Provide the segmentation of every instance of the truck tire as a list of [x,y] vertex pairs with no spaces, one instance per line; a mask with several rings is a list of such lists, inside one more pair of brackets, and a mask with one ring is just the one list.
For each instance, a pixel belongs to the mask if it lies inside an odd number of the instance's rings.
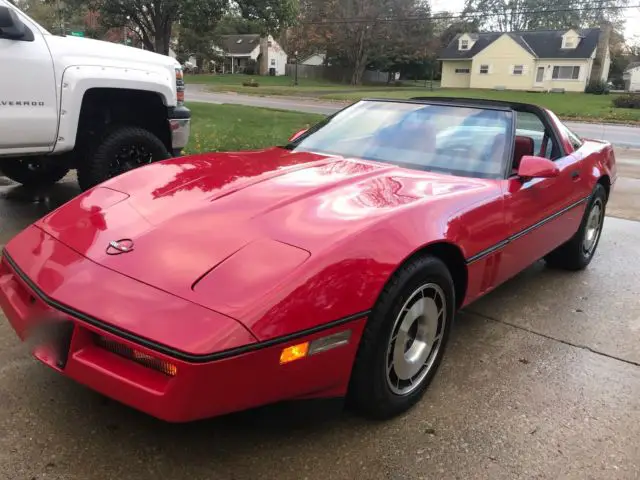
[[52,185],[59,181],[71,170],[63,164],[57,163],[56,160],[44,160],[40,157],[27,157],[25,158],[7,159],[0,161],[0,170],[6,177],[27,187],[43,187]]
[[101,142],[87,156],[78,167],[78,181],[82,190],[87,190],[109,179],[126,172],[154,162],[167,159],[171,157],[164,143],[155,135],[144,128],[127,126],[122,126],[111,130],[103,137]]

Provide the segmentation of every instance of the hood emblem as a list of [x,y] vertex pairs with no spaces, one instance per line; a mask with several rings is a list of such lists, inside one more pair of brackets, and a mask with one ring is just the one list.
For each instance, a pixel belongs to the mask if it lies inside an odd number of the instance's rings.
[[109,242],[106,252],[109,255],[118,255],[132,251],[134,248],[134,244],[133,240],[129,239],[121,239],[121,240]]

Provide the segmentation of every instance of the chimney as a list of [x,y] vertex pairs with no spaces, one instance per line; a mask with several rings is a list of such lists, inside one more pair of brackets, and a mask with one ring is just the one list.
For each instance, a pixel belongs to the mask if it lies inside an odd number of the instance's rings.
[[609,47],[610,40],[612,29],[612,23],[603,20],[600,25],[600,30],[596,53],[593,63],[591,76],[590,77],[591,81],[606,81],[609,73],[610,60]]

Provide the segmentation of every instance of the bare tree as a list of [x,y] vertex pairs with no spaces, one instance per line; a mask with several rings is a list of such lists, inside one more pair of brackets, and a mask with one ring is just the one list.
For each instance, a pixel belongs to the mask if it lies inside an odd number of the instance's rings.
[[430,28],[429,8],[427,4],[416,0],[308,0],[302,4],[303,23],[309,26],[304,28],[304,35],[317,40],[326,47],[328,56],[335,57],[336,63],[344,65],[351,69],[350,83],[354,85],[360,84],[366,67],[371,61],[379,60],[384,56],[420,54],[429,40],[427,32]]

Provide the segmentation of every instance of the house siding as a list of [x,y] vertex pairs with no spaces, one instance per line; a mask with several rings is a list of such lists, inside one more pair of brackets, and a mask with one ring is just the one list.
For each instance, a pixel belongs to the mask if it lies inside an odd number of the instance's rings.
[[[272,43],[268,50],[267,69],[272,68],[276,68],[276,76],[282,76],[286,74],[286,66],[288,57],[280,45],[270,35],[267,40]],[[260,49],[259,45],[250,53],[250,58],[257,61],[260,54]]]
[[623,77],[625,80],[625,88],[631,92],[640,91],[640,67],[636,67],[626,72],[625,72]]
[[[534,57],[507,35],[504,35],[474,56],[470,85],[471,88],[490,89],[495,87],[502,86],[508,89],[524,90],[532,88],[534,69]],[[524,65],[523,75],[512,75],[513,65]],[[489,74],[480,74],[480,68],[482,64],[490,66]]]
[[[588,59],[565,60],[545,59],[540,59],[536,62],[537,66],[545,67],[545,72],[543,84],[536,84],[536,88],[541,88],[545,90],[556,89],[563,89],[566,91],[580,92],[584,90],[590,77],[592,69],[593,59]],[[552,78],[554,66],[581,66],[578,80],[555,80]]]
[[470,82],[471,74],[461,74],[455,73],[455,70],[461,68],[472,68],[472,61],[450,61],[444,60],[442,65],[441,84],[442,88],[470,88]]

